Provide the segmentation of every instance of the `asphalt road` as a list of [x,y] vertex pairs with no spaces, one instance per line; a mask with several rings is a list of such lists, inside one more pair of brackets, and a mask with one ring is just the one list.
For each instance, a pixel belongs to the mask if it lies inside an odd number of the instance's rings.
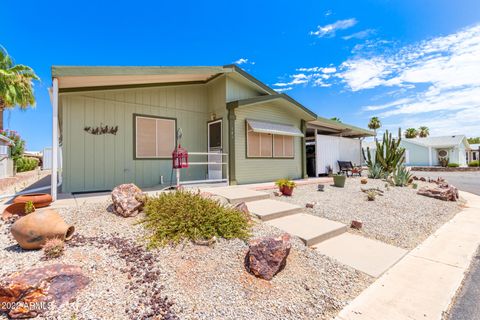
[[[460,290],[451,308],[449,314],[444,318],[447,320],[480,320],[480,250],[477,250],[477,252],[471,263],[470,269],[464,281],[463,287]],[[415,171],[414,175],[434,178],[441,177],[445,178],[448,182],[457,187],[458,189],[480,195],[480,172],[423,172]]]
[[480,171],[472,172],[432,172],[416,171],[411,172],[417,176],[429,177],[435,179],[438,177],[444,177],[447,181],[461,190],[480,195]]

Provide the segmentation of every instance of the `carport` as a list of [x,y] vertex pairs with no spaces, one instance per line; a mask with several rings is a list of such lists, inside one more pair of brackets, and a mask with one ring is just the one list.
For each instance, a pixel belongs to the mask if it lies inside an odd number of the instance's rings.
[[328,174],[330,168],[334,173],[339,170],[337,161],[350,161],[354,164],[360,165],[363,161],[362,148],[361,144],[365,137],[374,136],[374,132],[369,130],[364,129],[325,118],[319,117],[315,120],[307,123],[306,140],[306,149],[307,171],[308,176],[315,177]]

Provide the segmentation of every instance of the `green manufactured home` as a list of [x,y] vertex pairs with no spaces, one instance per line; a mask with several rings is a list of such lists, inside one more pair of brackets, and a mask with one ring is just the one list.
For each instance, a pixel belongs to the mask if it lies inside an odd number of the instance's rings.
[[[122,183],[132,182],[143,188],[167,185],[174,181],[172,167],[172,152],[178,143],[189,152],[190,167],[181,171],[181,182],[226,181],[231,184],[241,184],[270,181],[283,177],[296,178],[306,177],[305,138],[308,122],[318,119],[315,114],[287,95],[278,93],[236,66],[229,65],[216,67],[72,67],[52,66],[53,87],[52,92],[53,102],[54,154],[61,153],[61,160],[54,159],[52,178],[52,188],[57,182],[56,173],[58,169],[62,192],[81,192],[109,190]],[[177,141],[177,132],[182,132],[181,139]]]

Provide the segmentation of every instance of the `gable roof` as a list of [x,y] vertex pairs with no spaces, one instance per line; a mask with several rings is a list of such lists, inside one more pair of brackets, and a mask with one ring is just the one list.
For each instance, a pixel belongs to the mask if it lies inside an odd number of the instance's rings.
[[470,148],[465,135],[452,135],[450,136],[438,136],[422,138],[405,138],[401,140],[403,141],[410,142],[416,144],[428,147],[433,147],[437,148],[442,147],[454,147],[460,144],[464,143],[467,148]]
[[251,98],[229,102],[227,104],[227,109],[232,109],[244,106],[251,106],[257,104],[264,103],[268,103],[276,101],[282,101],[288,104],[298,108],[302,111],[307,114],[307,119],[314,119],[318,116],[314,112],[310,110],[286,94],[274,93],[276,94],[269,95],[259,96]]

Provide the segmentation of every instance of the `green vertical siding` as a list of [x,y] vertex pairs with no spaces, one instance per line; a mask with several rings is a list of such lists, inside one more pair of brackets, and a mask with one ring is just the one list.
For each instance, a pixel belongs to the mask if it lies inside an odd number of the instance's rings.
[[297,115],[287,108],[271,104],[248,106],[235,109],[236,120],[235,121],[235,146],[236,182],[240,184],[271,181],[281,178],[286,178],[297,179],[302,177],[302,153],[304,148],[302,145],[300,137],[294,137],[294,143],[295,157],[292,159],[277,159],[273,158],[263,159],[246,159],[246,128],[245,119],[251,119],[274,122],[293,125],[301,130],[301,118]]
[[[142,187],[151,187],[159,184],[161,174],[165,180],[168,184],[172,172],[170,160],[133,160],[133,113],[177,118],[177,124],[183,131],[182,145],[192,152],[205,152],[207,144],[207,125],[210,115],[207,89],[205,85],[186,85],[182,86],[77,93],[61,94],[63,154],[64,169],[62,190],[66,192],[81,191],[108,190],[121,183],[132,182]],[[91,135],[82,130],[86,126],[101,126],[99,125],[120,126],[117,135]],[[205,179],[207,167],[199,166],[182,170],[182,180]]]
[[262,95],[261,93],[254,89],[240,82],[229,77],[226,77],[226,100],[227,102],[245,99],[254,97]]

